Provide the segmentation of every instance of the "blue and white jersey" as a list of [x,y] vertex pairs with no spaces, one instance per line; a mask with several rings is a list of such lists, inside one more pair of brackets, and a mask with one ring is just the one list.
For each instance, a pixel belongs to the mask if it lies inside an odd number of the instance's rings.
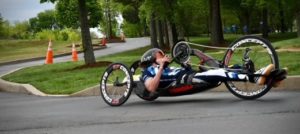
[[[166,67],[168,68],[163,69],[163,72],[161,76],[160,82],[158,88],[164,88],[168,86],[173,82],[177,80],[177,79],[184,70],[183,68],[176,68],[170,67],[172,68]],[[159,66],[150,66],[146,68],[142,73],[141,81],[144,82],[149,78],[153,78],[157,73],[159,69]]]

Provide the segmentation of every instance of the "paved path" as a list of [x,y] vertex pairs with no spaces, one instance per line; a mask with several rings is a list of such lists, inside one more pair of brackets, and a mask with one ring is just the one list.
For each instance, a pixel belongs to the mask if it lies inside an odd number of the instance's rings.
[[51,133],[56,134],[72,133],[73,134],[91,134],[95,133],[116,134],[149,134],[160,133],[183,134],[248,134],[299,134],[300,130],[300,92],[273,92],[267,94],[258,100],[250,101],[240,100],[228,92],[208,92],[187,96],[164,98],[160,98],[153,102],[146,102],[132,95],[127,103],[120,107],[110,107],[103,102],[102,98],[98,97],[42,97],[20,94],[0,93],[0,134],[10,133],[31,134]]
[[[106,49],[98,50],[94,51],[95,57],[103,56],[105,55],[112,54],[124,51],[146,46],[150,44],[150,39],[147,37],[143,37],[145,38],[127,38],[125,43],[111,43],[107,44],[107,48]],[[16,69],[23,67],[27,67],[36,65],[40,65],[44,64],[45,60],[36,60],[38,61],[34,61],[22,63],[17,64],[7,65],[0,66],[0,76]],[[71,61],[71,54],[70,56],[66,56],[55,58],[54,61],[56,63],[58,62],[62,62]],[[83,53],[82,53],[78,55],[79,59],[79,60],[83,60]]]

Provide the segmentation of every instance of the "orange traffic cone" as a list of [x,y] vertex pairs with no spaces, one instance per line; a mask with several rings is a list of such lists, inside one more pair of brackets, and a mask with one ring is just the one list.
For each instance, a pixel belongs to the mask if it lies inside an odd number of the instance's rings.
[[106,36],[103,36],[101,42],[102,46],[106,46],[107,41],[106,40]]
[[73,42],[72,47],[72,58],[73,62],[77,62],[78,61],[78,57],[75,45]]
[[52,46],[52,42],[50,38],[47,52],[45,64],[52,64],[53,62],[53,55]]

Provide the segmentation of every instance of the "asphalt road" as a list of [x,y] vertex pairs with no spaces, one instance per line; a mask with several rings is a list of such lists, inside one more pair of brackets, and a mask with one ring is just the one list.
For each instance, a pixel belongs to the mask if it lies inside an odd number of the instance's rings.
[[[142,47],[146,46],[150,44],[150,39],[147,37],[143,37],[145,38],[127,38],[125,43],[111,43],[107,44],[107,48],[105,49],[99,50],[95,50],[94,53],[95,57],[98,57],[110,54],[112,54],[133,49]],[[45,63],[45,60],[36,60],[34,61],[22,63],[13,64],[5,65],[0,66],[0,76],[5,74],[11,71],[13,71],[19,68],[28,67],[30,66],[41,65]],[[54,59],[54,63],[62,62],[71,61],[72,58],[70,54],[69,56],[65,56],[56,58]],[[81,54],[78,54],[79,60],[83,60],[83,53],[79,53]],[[46,53],[46,48],[45,50],[45,55]]]
[[133,95],[129,99],[122,107],[111,107],[105,104],[100,96],[94,97],[42,97],[20,94],[13,94],[0,92],[0,133],[41,134],[49,133],[58,134],[62,133],[83,134],[103,133],[108,134],[141,134],[165,133],[180,134],[197,134],[201,133],[208,134],[285,134],[299,134],[300,130],[300,92],[285,92],[270,92],[258,100],[250,101],[240,100],[228,92],[208,92],[187,96],[164,98],[160,98],[153,102],[147,102],[140,99]]

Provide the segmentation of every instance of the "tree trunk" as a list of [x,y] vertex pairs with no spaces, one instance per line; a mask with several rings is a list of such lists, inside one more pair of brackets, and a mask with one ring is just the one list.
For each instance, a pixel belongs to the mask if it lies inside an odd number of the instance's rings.
[[170,45],[169,39],[168,28],[167,21],[165,20],[164,19],[163,24],[164,36],[164,40],[165,42],[164,43],[166,48],[171,48],[169,47]]
[[169,40],[168,38],[169,42],[169,46],[171,49],[174,43],[175,43],[173,37],[174,39],[173,35],[171,23],[168,19],[167,22],[167,28],[168,34]]
[[184,40],[184,34],[185,36],[184,31],[183,27],[179,27],[178,30],[178,39],[180,40]]
[[107,20],[108,18],[107,26],[108,24],[107,29],[107,37],[109,41],[111,39],[113,35],[112,34],[112,26],[111,13],[110,4],[110,0],[106,0],[107,4],[106,2],[107,6],[106,4],[107,8],[106,6],[107,10]]
[[209,37],[211,32],[211,25],[210,27],[211,24],[210,23],[211,19],[210,21],[210,16],[208,14],[206,17],[207,22],[206,20],[207,32],[207,37]]
[[281,33],[285,33],[286,31],[286,27],[284,17],[284,13],[283,9],[282,0],[279,0],[278,2],[279,6],[278,4],[279,8],[280,22],[280,27]]
[[91,38],[89,29],[87,16],[86,1],[84,0],[78,0],[79,6],[79,11],[80,15],[79,20],[80,18],[80,23],[82,39],[83,48],[85,64],[94,64],[96,62],[93,50]]
[[159,42],[159,47],[162,48],[164,48],[164,42],[163,38],[162,25],[161,20],[157,20],[156,22],[157,30],[158,42],[159,40],[158,44]]
[[262,24],[263,22],[262,27],[262,34],[263,38],[268,38],[269,27],[268,26],[268,10],[265,6],[262,11],[262,22],[263,20]]
[[300,11],[298,11],[296,15],[297,31],[298,36],[300,39]]
[[153,13],[150,18],[150,31],[151,41],[151,45],[155,48],[159,48],[157,40],[157,36],[156,32],[157,34],[156,29],[155,16]]
[[211,41],[213,46],[219,46],[224,43],[224,39],[223,34],[222,25],[220,11],[220,1],[218,0],[210,0],[210,14],[211,22]]
[[[171,23],[172,32],[173,40],[173,44],[171,44],[172,46],[175,45],[176,42],[177,44],[178,40],[178,36],[176,27],[175,23]],[[172,47],[171,46],[171,48],[172,48]]]
[[144,19],[143,22],[143,33],[144,35],[142,36],[149,36],[149,31],[147,30],[148,28],[146,21],[146,19]]
[[242,22],[243,25],[241,27],[243,31],[244,34],[250,34],[251,33],[250,30],[250,21],[251,23],[250,18],[250,11],[249,13],[248,9],[244,9],[242,16],[240,14],[240,19],[243,19],[239,21]]

